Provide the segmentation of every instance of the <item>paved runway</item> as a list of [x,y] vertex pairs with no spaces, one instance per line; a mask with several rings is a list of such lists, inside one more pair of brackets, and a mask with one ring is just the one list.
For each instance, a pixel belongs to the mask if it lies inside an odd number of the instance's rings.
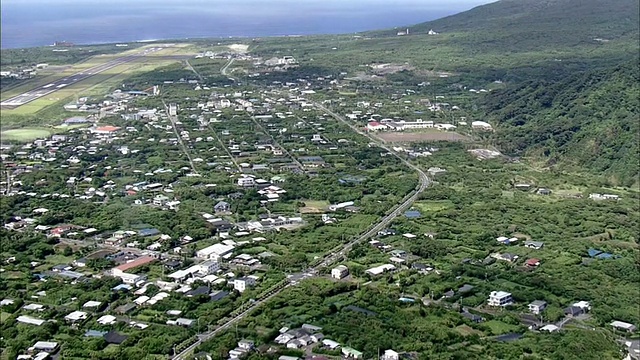
[[157,48],[152,48],[130,55],[118,58],[82,71],[69,76],[38,87],[34,89],[1,102],[0,106],[8,108],[15,108],[52,93],[60,89],[71,85],[95,75],[115,67],[145,56],[151,53],[164,49],[159,47]]

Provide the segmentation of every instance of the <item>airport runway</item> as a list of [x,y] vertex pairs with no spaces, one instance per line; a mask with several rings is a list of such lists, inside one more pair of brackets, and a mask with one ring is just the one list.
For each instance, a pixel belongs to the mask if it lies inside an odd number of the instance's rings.
[[0,102],[0,106],[7,108],[16,108],[68,86],[110,69],[163,49],[161,46],[157,48],[152,48],[130,55],[118,58],[82,71],[61,79],[56,80],[48,84],[43,85],[19,95],[13,97],[4,101]]

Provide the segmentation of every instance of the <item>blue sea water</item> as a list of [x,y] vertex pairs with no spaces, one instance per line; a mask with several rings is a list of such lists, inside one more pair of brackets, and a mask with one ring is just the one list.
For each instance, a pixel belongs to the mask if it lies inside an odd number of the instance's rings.
[[439,18],[472,8],[489,0],[295,0],[64,0],[1,0],[1,48],[31,47],[49,45],[56,41],[67,41],[79,44],[91,44],[148,40],[239,36],[245,37],[347,33],[409,25]]

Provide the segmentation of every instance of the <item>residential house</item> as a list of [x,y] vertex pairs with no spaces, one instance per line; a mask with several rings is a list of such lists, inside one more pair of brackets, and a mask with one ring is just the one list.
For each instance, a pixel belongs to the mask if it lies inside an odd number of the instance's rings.
[[503,307],[505,306],[512,305],[513,301],[512,294],[507,292],[501,291],[492,291],[488,300],[488,305],[491,306],[499,306]]
[[534,268],[539,266],[540,264],[540,260],[535,258],[532,258],[525,261],[525,266],[529,267],[530,268]]
[[539,314],[547,307],[547,303],[544,301],[538,300],[536,300],[531,303],[528,306],[529,311],[534,314],[538,315]]
[[69,322],[74,323],[79,322],[88,318],[88,314],[84,312],[80,311],[73,311],[73,312],[65,316],[65,320]]
[[576,316],[587,313],[591,308],[590,303],[585,301],[579,301],[564,309],[564,311],[565,315],[570,316]]
[[549,324],[544,326],[539,329],[541,331],[554,332],[559,330],[560,328],[557,326],[553,324]]
[[541,249],[544,245],[544,243],[543,242],[535,241],[525,241],[524,246],[528,248],[536,249],[537,250]]
[[393,350],[389,349],[387,350],[385,350],[384,353],[380,358],[380,360],[399,360],[400,358],[399,353]]
[[38,341],[28,350],[33,351],[43,351],[48,353],[51,354],[55,353],[59,348],[59,344],[56,342],[42,341]]
[[344,357],[354,359],[358,359],[362,358],[363,354],[363,353],[359,351],[349,347],[342,347],[341,351]]
[[323,346],[331,350],[336,350],[334,349],[340,348],[341,345],[337,342],[329,339],[323,339],[322,342]]
[[614,321],[610,324],[613,328],[631,333],[635,332],[637,328],[635,325],[628,323],[615,320],[617,321]]
[[242,277],[244,278],[239,278],[234,280],[233,285],[234,283],[234,289],[240,292],[241,293],[245,291],[247,289],[255,285],[255,279],[251,277]]
[[331,270],[331,277],[335,279],[341,279],[345,277],[349,274],[349,272],[348,268],[344,265],[340,265]]
[[230,207],[231,208],[229,203],[224,201],[219,201],[214,207],[214,211],[217,213],[225,213],[230,211]]
[[491,257],[495,258],[495,259],[507,261],[511,263],[512,263],[516,262],[519,257],[519,256],[508,253],[502,253],[504,254],[498,253],[494,254],[492,254]]

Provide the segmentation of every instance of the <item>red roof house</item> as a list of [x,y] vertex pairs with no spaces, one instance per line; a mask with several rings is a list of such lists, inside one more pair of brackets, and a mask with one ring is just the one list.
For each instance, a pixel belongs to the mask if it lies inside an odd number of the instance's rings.
[[540,265],[540,260],[535,258],[530,259],[526,260],[525,265],[531,267],[536,267]]
[[142,256],[130,262],[124,263],[112,269],[115,270],[119,270],[120,272],[124,272],[131,269],[150,263],[156,260],[157,259],[151,256]]

